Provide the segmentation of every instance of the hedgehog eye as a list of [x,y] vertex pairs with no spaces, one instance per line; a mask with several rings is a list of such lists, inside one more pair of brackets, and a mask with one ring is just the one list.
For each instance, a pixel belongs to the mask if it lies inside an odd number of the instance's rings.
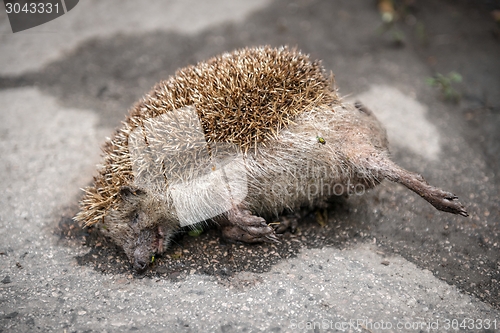
[[139,219],[139,212],[137,211],[135,211],[132,216],[131,221],[132,224],[134,225],[138,223]]

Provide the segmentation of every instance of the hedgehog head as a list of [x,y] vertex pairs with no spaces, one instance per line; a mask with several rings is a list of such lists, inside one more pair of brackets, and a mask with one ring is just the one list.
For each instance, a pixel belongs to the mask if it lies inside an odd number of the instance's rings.
[[121,199],[118,208],[111,211],[103,220],[99,226],[104,235],[108,236],[114,240],[118,245],[122,246],[127,256],[132,263],[135,270],[140,271],[144,270],[152,260],[155,254],[162,253],[164,249],[168,246],[169,241],[175,231],[178,227],[176,222],[172,222],[171,214],[167,211],[163,209],[164,203],[159,202],[161,199],[151,194],[148,190],[130,186],[121,186],[119,194]]

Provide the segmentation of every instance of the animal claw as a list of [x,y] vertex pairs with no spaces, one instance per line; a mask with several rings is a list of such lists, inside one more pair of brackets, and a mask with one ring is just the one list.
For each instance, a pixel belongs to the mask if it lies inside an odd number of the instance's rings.
[[278,237],[274,234],[268,234],[270,235],[266,235],[265,238],[274,243],[281,244],[281,242]]
[[433,188],[423,197],[428,201],[436,208],[442,211],[460,215],[466,217],[470,216],[469,215],[462,204],[458,201],[458,197],[452,193],[446,192],[436,188]]

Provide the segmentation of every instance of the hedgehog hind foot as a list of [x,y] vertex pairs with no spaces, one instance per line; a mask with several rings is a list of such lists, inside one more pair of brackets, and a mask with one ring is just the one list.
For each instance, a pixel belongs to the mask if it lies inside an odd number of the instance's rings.
[[265,219],[254,215],[249,210],[239,207],[238,207],[228,211],[227,218],[221,225],[222,236],[229,241],[250,243],[263,242],[279,242],[274,230],[274,229],[267,225]]
[[408,171],[395,165],[387,173],[386,178],[390,180],[401,184],[418,194],[432,205],[438,210],[455,214],[460,215],[465,217],[469,216],[463,205],[458,201],[458,197],[451,193],[430,185],[427,182],[421,175],[414,173]]
[[469,215],[462,204],[458,201],[458,197],[451,193],[447,192],[435,187],[429,186],[424,192],[421,196],[430,203],[438,210],[455,214],[463,216],[468,218]]

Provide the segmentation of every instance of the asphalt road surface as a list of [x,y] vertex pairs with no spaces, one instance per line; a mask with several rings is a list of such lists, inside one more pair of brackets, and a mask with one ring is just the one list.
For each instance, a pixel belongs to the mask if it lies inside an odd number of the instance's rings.
[[[500,29],[492,14],[500,8],[498,1],[399,1],[399,19],[391,26],[384,26],[375,1],[323,0],[190,1],[178,0],[148,2],[87,0],[54,21],[14,34],[1,4],[0,13],[0,332],[112,332],[135,331],[185,332],[500,332],[500,60]],[[255,45],[296,46],[334,72],[339,92],[348,100],[360,100],[373,111],[387,128],[393,160],[407,169],[420,173],[432,184],[456,193],[471,215],[467,218],[439,212],[403,186],[386,182],[366,194],[333,201],[327,210],[306,215],[295,234],[286,233],[281,244],[233,244],[222,241],[217,229],[209,229],[196,238],[181,233],[167,252],[143,274],[134,273],[123,252],[91,228],[84,230],[72,220],[83,192],[79,189],[90,184],[100,158],[100,146],[124,118],[130,106],[160,80],[174,74],[176,69],[233,49]],[[452,90],[430,86],[427,81],[437,73],[446,74],[455,71],[463,80],[452,84]]]

